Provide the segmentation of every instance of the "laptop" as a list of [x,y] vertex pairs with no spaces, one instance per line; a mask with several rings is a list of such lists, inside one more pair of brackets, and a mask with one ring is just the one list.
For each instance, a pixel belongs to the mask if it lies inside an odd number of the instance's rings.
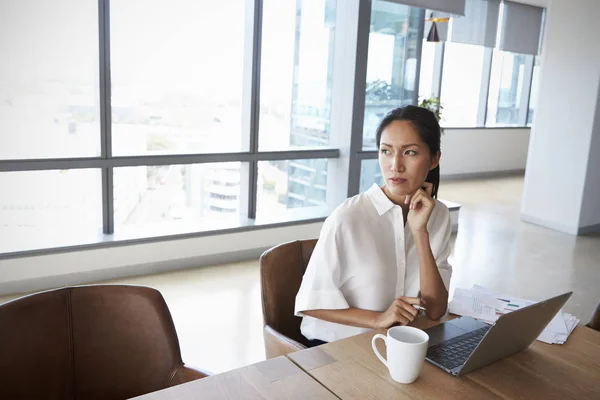
[[465,374],[526,349],[533,343],[574,292],[568,292],[500,316],[494,325],[489,325],[470,317],[461,317],[425,330],[430,338],[426,360],[451,374],[456,376]]

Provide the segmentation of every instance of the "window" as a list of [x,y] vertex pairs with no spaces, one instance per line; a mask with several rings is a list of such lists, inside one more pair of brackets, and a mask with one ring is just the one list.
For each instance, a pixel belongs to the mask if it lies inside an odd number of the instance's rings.
[[277,161],[264,161],[258,163],[258,193],[257,216],[262,218],[287,212],[291,209],[324,206],[326,202],[327,188],[327,173],[328,163],[326,159],[305,159],[303,160]]
[[507,125],[515,125],[519,124],[519,117],[521,102],[523,98],[526,56],[521,54],[515,54],[498,50],[494,50],[489,92],[487,119],[486,126]]
[[383,177],[379,165],[378,159],[371,159],[369,160],[362,160],[361,165],[360,188],[360,192],[363,192],[367,190],[375,183],[381,186],[384,184]]
[[111,30],[112,134],[114,155],[134,155],[176,153],[238,152],[248,146],[242,135],[242,106],[245,39],[251,44],[253,38],[245,36],[246,0],[221,0],[214,2],[190,0],[178,0],[167,2],[160,0],[112,0],[111,5]]
[[0,253],[35,249],[42,247],[52,247],[69,245],[74,241],[92,243],[97,240],[102,231],[102,203],[100,170],[95,169],[61,170],[0,172],[0,187],[11,189],[2,191],[0,198]]
[[484,61],[484,47],[458,43],[446,42],[445,47],[441,94],[441,103],[444,108],[442,126],[447,127],[473,127],[477,126],[480,96],[483,79],[482,73]]
[[436,88],[434,87],[435,75],[438,72],[434,70],[436,58],[436,46],[441,45],[438,43],[428,42],[424,39],[423,41],[421,59],[421,66],[419,82],[419,99],[425,98],[436,97],[435,94]]
[[[0,187],[5,189],[0,200],[0,253],[113,242],[321,218],[346,197],[382,181],[375,150],[375,129],[386,113],[395,108],[416,103],[419,97],[441,96],[444,127],[523,124],[534,116],[540,70],[539,59],[531,56],[492,50],[488,47],[448,42],[435,44],[424,41],[425,11],[393,0],[346,2],[338,0],[224,0],[213,2],[190,0],[64,0],[60,1],[4,0],[0,10],[0,55]],[[350,90],[356,81],[350,65],[366,56],[365,92]],[[348,118],[364,96],[364,125],[357,131]],[[368,44],[368,53],[356,54],[346,36]],[[332,125],[332,104],[339,117]],[[357,14],[370,11],[370,19]]]
[[291,148],[316,147],[327,147],[329,143],[333,54],[333,46],[335,35],[336,1],[332,0],[264,0],[262,43],[260,125],[259,150],[279,150]]
[[189,225],[203,225],[210,224],[218,226],[226,219],[233,215],[237,222],[240,206],[240,174],[241,162],[215,163],[156,166],[123,167],[114,169],[114,215],[116,232],[125,227],[151,224],[183,222]]
[[534,111],[537,104],[538,99],[538,95],[540,74],[540,57],[536,55],[531,85],[531,90],[529,104],[529,108],[527,120],[527,125],[531,126],[533,119]]
[[0,5],[0,52],[2,60],[0,66],[0,159],[55,158],[94,157],[100,154],[98,48],[98,2],[94,0],[37,1],[31,0],[3,0]]
[[376,147],[375,138],[375,130],[384,115],[394,108],[415,103],[416,97],[416,83],[418,46],[422,40],[419,34],[419,26],[421,15],[421,9],[379,0],[374,0],[372,4],[369,42],[363,135],[363,148],[372,149]]
[[[289,211],[308,210],[301,219],[323,217],[327,196],[329,158],[339,158],[339,150],[329,148],[334,46],[338,5],[337,0],[264,0],[262,8],[253,0],[225,0],[210,4],[193,0],[110,0],[73,0],[40,2],[7,0],[0,7],[0,35],[20,39],[0,42],[4,62],[0,64],[0,132],[6,132],[0,139],[0,184],[11,193],[0,200],[1,253],[216,230],[290,220]],[[254,31],[262,31],[262,49],[255,49]],[[100,118],[101,104],[111,112],[110,118]],[[56,235],[58,225],[70,227],[68,233]],[[104,77],[110,78],[111,90],[103,90]],[[49,15],[77,15],[74,21]],[[250,122],[258,120],[259,132]],[[354,9],[344,3],[346,13]],[[258,142],[260,151],[249,145]],[[275,152],[288,152],[285,158]],[[257,93],[262,103],[255,104]]]

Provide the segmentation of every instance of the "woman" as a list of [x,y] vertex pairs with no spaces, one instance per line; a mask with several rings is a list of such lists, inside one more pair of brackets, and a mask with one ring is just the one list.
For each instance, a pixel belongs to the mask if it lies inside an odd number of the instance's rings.
[[303,317],[301,331],[313,346],[362,333],[370,329],[409,324],[418,316],[417,306],[425,307],[428,318],[438,319],[446,313],[450,280],[452,269],[447,260],[450,253],[451,220],[447,206],[436,200],[439,183],[440,138],[441,130],[435,115],[428,109],[412,106],[392,110],[382,121],[376,132],[379,164],[385,181],[384,187],[373,185],[369,190],[346,200],[326,219],[296,298],[295,314]]

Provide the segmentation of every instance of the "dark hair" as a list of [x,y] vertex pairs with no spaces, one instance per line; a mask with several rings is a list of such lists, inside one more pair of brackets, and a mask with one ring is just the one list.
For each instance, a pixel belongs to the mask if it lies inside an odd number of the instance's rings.
[[[410,105],[403,107],[397,108],[389,112],[380,123],[376,131],[376,140],[377,148],[380,147],[381,138],[383,130],[394,121],[410,121],[417,130],[423,142],[427,144],[433,157],[441,149],[441,129],[438,120],[433,112],[425,108]],[[432,197],[437,199],[440,177],[440,165],[429,171],[425,181],[433,184]]]

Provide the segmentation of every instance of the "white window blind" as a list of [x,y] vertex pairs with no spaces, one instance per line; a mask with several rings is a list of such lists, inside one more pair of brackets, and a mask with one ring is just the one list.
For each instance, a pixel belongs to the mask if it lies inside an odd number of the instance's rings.
[[500,0],[466,0],[465,16],[461,17],[452,18],[452,27],[450,41],[460,43],[490,47],[494,47],[496,43],[500,3]]
[[537,7],[508,1],[504,1],[504,7],[500,40],[499,49],[505,51],[516,53],[538,55],[544,9]]
[[465,9],[465,0],[389,0],[392,2],[403,4],[416,7],[449,13],[455,15],[464,15]]

